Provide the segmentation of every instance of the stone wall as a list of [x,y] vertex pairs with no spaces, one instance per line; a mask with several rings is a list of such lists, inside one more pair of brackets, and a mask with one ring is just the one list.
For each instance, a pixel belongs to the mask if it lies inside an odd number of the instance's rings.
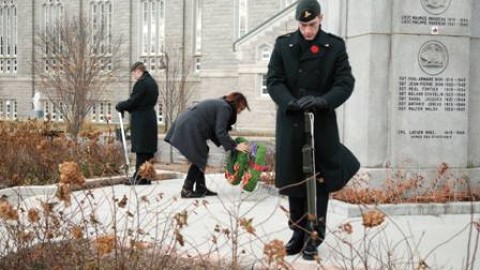
[[469,139],[468,144],[468,167],[480,167],[480,129],[479,125],[480,121],[480,75],[480,15],[480,1],[472,1],[472,6],[471,11],[473,16],[471,22],[470,55],[470,77],[469,100],[468,108],[469,112],[468,124],[469,130],[468,135]]
[[438,167],[445,162],[457,178],[463,178],[468,175],[478,182],[479,153],[479,129],[475,126],[479,119],[478,101],[480,97],[478,93],[479,83],[477,77],[479,67],[478,38],[479,20],[476,11],[480,7],[469,0],[450,1],[413,0],[399,1],[351,1],[347,2],[347,46],[356,80],[355,92],[345,106],[344,141],[359,156],[363,168],[378,180],[386,179],[390,177],[382,168],[406,169],[413,175],[418,173],[430,179],[436,176]]

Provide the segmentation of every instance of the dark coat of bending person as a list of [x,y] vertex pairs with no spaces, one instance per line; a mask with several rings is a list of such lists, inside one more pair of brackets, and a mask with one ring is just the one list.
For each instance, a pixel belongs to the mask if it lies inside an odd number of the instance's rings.
[[[308,260],[314,259],[318,254],[317,248],[325,238],[327,206],[330,192],[341,189],[358,170],[360,165],[356,158],[340,141],[335,110],[349,98],[354,88],[354,78],[352,74],[344,41],[340,38],[321,30],[321,22],[324,16],[320,12],[320,6],[316,0],[301,0],[297,6],[296,18],[299,26],[297,31],[283,35],[277,38],[268,67],[267,83],[269,95],[277,105],[275,183],[281,194],[288,196],[290,213],[289,224],[294,234],[286,246],[287,255],[291,255],[303,252],[303,257]],[[311,235],[307,231],[307,207],[305,178],[302,161],[302,147],[305,143],[304,112],[314,112],[314,134],[316,169],[318,174],[316,199],[318,224],[316,229],[320,240],[309,241]]]
[[237,92],[233,92],[221,98],[205,100],[194,105],[178,116],[166,134],[165,141],[169,143],[176,148],[192,163],[187,174],[181,193],[181,198],[194,198],[217,195],[217,193],[210,190],[206,187],[205,176],[205,169],[207,165],[209,150],[207,143],[210,140],[218,147],[222,146],[225,151],[237,150],[242,151],[247,151],[249,146],[244,143],[238,144],[230,137],[229,132],[236,122],[238,113],[249,107],[247,101],[243,94]]
[[119,102],[116,106],[117,111],[122,112],[126,111],[130,113],[131,118],[130,122],[131,128],[131,138],[132,152],[136,153],[136,161],[135,172],[132,178],[128,180],[125,184],[130,185],[146,185],[151,184],[151,179],[143,179],[138,174],[140,166],[145,162],[151,160],[157,150],[158,142],[158,133],[157,118],[155,110],[159,93],[157,84],[153,77],[146,71],[145,65],[141,62],[136,62],[131,69],[132,75],[136,81],[129,99]]

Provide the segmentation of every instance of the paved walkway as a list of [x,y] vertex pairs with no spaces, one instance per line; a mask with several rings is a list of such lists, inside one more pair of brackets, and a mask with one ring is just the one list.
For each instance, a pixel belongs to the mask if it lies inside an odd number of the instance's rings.
[[[150,186],[133,186],[116,185],[94,189],[90,191],[76,191],[70,207],[65,209],[65,218],[77,223],[93,214],[99,225],[89,227],[90,233],[112,233],[113,224],[119,231],[118,235],[136,235],[140,239],[186,256],[232,259],[237,257],[244,269],[276,269],[266,262],[263,253],[264,245],[276,239],[286,241],[291,233],[286,225],[287,216],[284,210],[288,205],[285,197],[277,196],[275,189],[264,186],[260,186],[251,194],[240,191],[239,187],[229,185],[221,175],[208,175],[207,183],[210,188],[219,192],[219,197],[209,197],[196,200],[179,198],[179,192],[183,181],[181,176],[172,180],[156,181]],[[477,211],[479,205],[462,204],[463,214],[430,215],[423,210],[422,215],[413,215],[412,209],[419,206],[412,205],[399,207],[408,210],[398,212],[393,216],[388,216],[380,226],[373,228],[365,228],[362,224],[362,218],[354,213],[358,207],[351,206],[332,200],[329,209],[327,240],[319,247],[320,262],[306,262],[299,256],[288,256],[285,261],[294,269],[480,269],[480,252],[474,249],[478,242],[480,214],[476,213],[470,214],[470,210]],[[25,208],[38,206],[39,201],[45,199],[45,195],[38,195],[24,200]],[[239,227],[237,221],[241,220],[247,224],[250,219],[254,233],[247,233],[248,226]],[[467,260],[471,262],[476,255],[474,266],[465,267]],[[187,224],[181,228],[178,224],[185,216]],[[417,267],[422,260],[429,268]],[[472,221],[477,223],[477,227],[469,227]],[[184,242],[183,246],[179,245],[175,238]],[[350,227],[352,233],[346,233]]]

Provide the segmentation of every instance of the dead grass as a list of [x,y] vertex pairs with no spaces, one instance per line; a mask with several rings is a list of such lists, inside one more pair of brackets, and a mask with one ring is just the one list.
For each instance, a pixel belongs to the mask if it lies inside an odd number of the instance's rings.
[[12,253],[0,258],[0,269],[14,269],[18,270],[37,269],[52,269],[56,270],[65,269],[102,269],[106,270],[115,269],[154,269],[177,270],[197,270],[208,269],[212,270],[221,269],[215,264],[204,261],[200,263],[194,258],[186,258],[160,252],[154,253],[148,250],[144,251],[140,251],[131,249],[118,249],[116,253],[112,253],[105,255],[101,255],[92,248],[92,242],[85,239],[80,240],[73,240],[40,244]]

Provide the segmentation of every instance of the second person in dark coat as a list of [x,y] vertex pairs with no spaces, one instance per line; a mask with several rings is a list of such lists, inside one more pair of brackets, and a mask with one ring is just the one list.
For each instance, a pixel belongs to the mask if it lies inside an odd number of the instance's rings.
[[181,193],[181,198],[196,198],[206,196],[218,195],[217,193],[210,190],[206,187],[205,176],[205,169],[207,164],[209,149],[207,143],[209,139],[218,147],[222,146],[227,151],[235,150],[242,151],[248,151],[248,145],[245,143],[238,144],[232,139],[228,133],[236,122],[238,114],[248,107],[248,103],[244,95],[238,92],[234,92],[218,99],[211,99],[200,102],[191,107],[185,112],[178,116],[167,133],[165,140],[177,149],[192,163],[185,179]]
[[154,108],[157,103],[159,93],[157,83],[153,78],[146,70],[144,63],[140,62],[136,62],[131,69],[132,76],[136,81],[129,99],[119,102],[116,106],[116,110],[122,113],[128,111],[131,117],[131,136],[132,152],[136,153],[136,161],[135,172],[132,178],[128,180],[125,184],[130,185],[147,185],[151,183],[151,179],[143,179],[137,175],[141,165],[145,162],[153,158],[154,154],[157,150],[158,140],[157,120]]

